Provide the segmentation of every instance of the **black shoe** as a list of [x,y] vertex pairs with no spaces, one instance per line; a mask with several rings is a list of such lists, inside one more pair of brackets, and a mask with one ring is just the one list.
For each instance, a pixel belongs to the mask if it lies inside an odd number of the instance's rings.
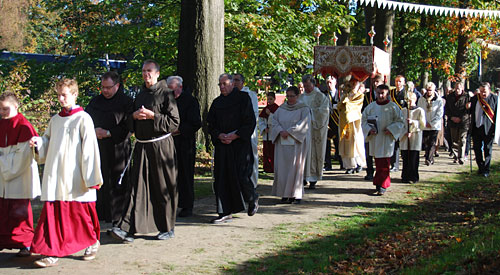
[[374,177],[372,176],[374,175],[367,175],[363,178],[365,179],[363,180],[372,181]]
[[406,179],[402,179],[402,183],[410,183],[410,181]]
[[362,167],[358,165],[355,169],[355,172],[358,173],[362,171]]
[[305,180],[303,180],[303,185],[304,187],[308,185],[308,182]]
[[285,197],[281,199],[280,203],[283,204],[291,204],[293,202],[293,198],[285,198]]
[[222,214],[219,214],[219,217],[211,220],[210,222],[213,224],[220,224],[225,223],[232,222],[233,219],[231,214],[226,215]]
[[259,208],[259,203],[258,205],[259,198],[257,197],[256,199],[250,202],[249,203],[248,212],[248,216],[252,216],[256,214]]
[[294,199],[293,202],[293,204],[301,204],[301,199]]
[[318,182],[310,182],[310,185],[308,189],[316,189],[316,183]]
[[347,169],[345,172],[345,174],[354,174],[355,172],[355,170],[353,169]]
[[191,217],[193,215],[193,211],[192,208],[181,208],[183,209],[179,212],[178,217]]
[[324,166],[323,171],[330,171],[333,169],[330,167],[325,167]]

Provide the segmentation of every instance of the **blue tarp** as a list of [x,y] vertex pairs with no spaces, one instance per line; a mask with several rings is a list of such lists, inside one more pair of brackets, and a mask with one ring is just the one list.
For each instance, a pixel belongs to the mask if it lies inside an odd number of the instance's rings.
[[[76,57],[74,56],[53,55],[49,54],[40,54],[26,53],[14,52],[2,51],[0,55],[0,59],[15,61],[13,60],[24,59],[35,60],[41,62],[72,62],[70,61]],[[119,71],[123,71],[126,67],[127,61],[121,60],[107,60],[110,69],[118,70]],[[106,59],[98,59],[97,62],[102,66],[106,67]]]

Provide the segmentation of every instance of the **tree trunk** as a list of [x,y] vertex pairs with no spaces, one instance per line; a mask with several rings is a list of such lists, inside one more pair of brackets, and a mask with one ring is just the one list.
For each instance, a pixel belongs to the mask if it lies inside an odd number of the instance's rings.
[[468,31],[467,32],[469,23],[467,17],[460,17],[458,26],[459,30],[457,50],[455,68],[455,76],[456,80],[460,80],[465,79],[466,75],[467,52],[470,42]]
[[[470,42],[470,36],[469,32],[470,26],[470,20],[466,17],[459,17],[458,30],[458,41],[456,58],[455,69],[455,81],[461,81],[467,77],[466,73],[467,53]],[[463,0],[459,2],[459,8],[468,8],[470,0]]]
[[[420,76],[420,89],[425,88],[425,87],[429,80],[429,73],[426,64],[422,64],[422,67],[421,65],[422,70]],[[420,24],[422,28],[427,28],[428,23],[426,14],[422,14]],[[420,54],[422,60],[427,60],[427,59],[429,55],[427,50],[423,49]]]
[[[347,46],[349,45],[350,37],[351,32],[350,25],[346,26],[347,27],[341,26],[340,28],[340,32],[341,32],[338,36],[337,46]],[[346,9],[347,11],[348,9],[348,5],[347,1],[344,5]]]
[[192,90],[193,95],[198,99],[203,123],[202,128],[203,132],[198,132],[198,142],[203,142],[207,149],[211,148],[206,122],[206,117],[213,99],[219,94],[218,83],[218,76],[224,72],[224,0],[181,0],[181,11],[178,46],[178,58],[177,69],[178,73],[184,80],[184,87]]
[[[399,16],[398,20],[399,30],[399,36],[400,36],[398,48],[400,49],[404,49],[405,47],[406,39],[405,39],[408,34],[407,25],[405,19],[406,18],[405,13],[404,13]],[[404,75],[407,71],[407,54],[405,50],[399,50],[399,54],[397,59],[398,60],[394,62],[397,64],[397,70],[394,75]]]
[[391,42],[387,48],[391,61],[392,59],[392,48],[393,32],[394,18],[395,16],[394,11],[382,9],[378,9],[377,6],[373,7],[365,6],[365,27],[367,35],[367,45],[370,45],[370,38],[367,33],[371,30],[371,26],[374,26],[376,34],[374,37],[374,46],[375,46],[385,51],[385,46],[383,42],[387,35]]

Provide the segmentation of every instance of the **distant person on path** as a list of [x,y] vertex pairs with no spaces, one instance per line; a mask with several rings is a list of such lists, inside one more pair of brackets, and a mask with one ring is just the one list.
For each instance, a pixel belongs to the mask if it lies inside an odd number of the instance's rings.
[[29,144],[35,147],[37,152],[37,161],[41,164],[45,163],[43,176],[41,201],[44,202],[31,247],[32,252],[42,255],[42,257],[34,262],[39,267],[50,267],[58,264],[58,258],[71,255],[85,248],[82,260],[94,260],[100,244],[100,226],[96,209],[96,190],[102,186],[103,182],[100,169],[100,160],[98,143],[92,119],[76,102],[78,95],[78,85],[76,80],[65,78],[56,83],[57,97],[62,109],[59,113],[51,118],[43,137],[33,137]]
[[194,203],[194,171],[196,151],[196,132],[200,129],[201,125],[200,108],[197,99],[193,97],[189,91],[183,88],[183,79],[179,76],[171,76],[167,78],[167,85],[173,91],[179,113],[180,121],[178,130],[173,132],[175,146],[177,154],[177,165],[178,169],[177,184],[179,194],[178,205],[181,210],[178,215],[180,217],[187,217],[192,216]]
[[272,191],[272,195],[281,197],[281,203],[300,203],[304,192],[303,180],[306,158],[311,145],[310,135],[311,113],[310,109],[303,103],[297,100],[300,94],[298,87],[292,86],[287,89],[286,93],[287,101],[278,108],[273,117],[273,125],[270,136],[275,145],[275,156],[274,179]]
[[339,91],[336,87],[337,81],[334,76],[328,76],[326,80],[327,88],[327,96],[330,102],[330,113],[328,123],[327,138],[325,160],[325,164],[324,168],[327,172],[332,169],[332,156],[331,158],[332,140],[335,149],[334,160],[338,160],[340,164],[341,170],[343,167],[342,160],[339,154],[339,133],[338,129],[339,119],[339,114],[337,109],[337,105],[340,99]]
[[304,86],[305,92],[300,95],[299,100],[308,106],[312,110],[311,127],[311,150],[308,158],[306,162],[305,180],[304,184],[310,183],[309,189],[315,189],[317,181],[321,180],[323,172],[325,154],[329,114],[329,105],[330,103],[327,97],[315,86],[316,82],[312,75],[303,75],[302,80]]
[[134,111],[131,117],[132,126],[136,139],[136,144],[134,149],[130,174],[131,190],[124,213],[117,226],[112,229],[112,237],[125,242],[132,242],[135,233],[144,233],[159,232],[156,237],[159,240],[167,240],[173,238],[176,218],[177,200],[178,195],[177,188],[177,161],[176,152],[172,135],[178,128],[180,120],[178,110],[173,92],[169,89],[165,80],[158,81],[160,74],[160,68],[157,62],[147,59],[142,66],[142,75],[144,82],[140,92],[134,100]]
[[103,186],[97,193],[97,200],[96,205],[99,219],[111,223],[115,226],[123,213],[126,201],[126,193],[129,187],[128,173],[123,175],[126,165],[131,153],[131,148],[130,133],[127,120],[133,109],[133,100],[123,92],[123,88],[118,73],[113,71],[104,73],[101,79],[101,94],[93,98],[84,110],[92,117],[94,124],[99,147],[101,164],[101,170],[104,182]]
[[364,96],[364,88],[359,81],[352,79],[347,83],[345,85],[338,105],[339,119],[339,133],[340,137],[339,144],[339,153],[342,159],[343,164],[347,174],[352,174],[361,171],[362,167],[366,165],[363,133],[361,127],[361,112]]
[[259,164],[258,149],[258,119],[259,115],[257,94],[253,91],[251,91],[248,87],[244,86],[245,82],[245,79],[242,74],[237,73],[233,75],[233,79],[234,87],[238,89],[242,92],[247,93],[251,100],[252,106],[254,112],[254,116],[256,119],[256,125],[252,134],[251,139],[252,151],[254,159],[251,180],[256,189],[258,182],[258,168]]
[[275,146],[272,141],[270,137],[270,133],[272,129],[272,119],[273,115],[279,106],[275,102],[276,97],[274,92],[268,92],[267,95],[267,106],[263,108],[259,115],[259,129],[262,137],[263,143],[263,168],[264,172],[269,173],[274,173],[274,150]]
[[211,223],[218,224],[232,221],[232,214],[237,213],[246,209],[246,202],[248,202],[247,212],[249,216],[255,215],[258,209],[258,195],[251,180],[253,169],[254,158],[252,152],[251,137],[256,125],[256,119],[250,97],[245,93],[239,91],[233,84],[233,79],[232,75],[225,73],[219,76],[219,86],[221,94],[213,101],[207,116],[208,129],[215,148],[214,161],[214,187],[218,217],[212,220]]
[[426,125],[423,132],[423,144],[425,152],[425,164],[430,165],[434,163],[434,158],[436,150],[436,144],[438,133],[442,126],[442,120],[444,112],[444,106],[442,98],[438,94],[435,89],[436,87],[434,83],[428,82],[426,86],[426,91],[424,95],[418,100],[417,106],[422,108],[425,112],[426,118]]
[[416,106],[417,98],[416,93],[410,92],[408,97],[410,102],[409,109],[405,107],[402,111],[404,124],[404,129],[403,134],[400,138],[401,156],[403,160],[402,181],[404,183],[417,183],[419,180],[419,159],[422,142],[423,130],[426,124],[425,115],[425,111],[421,108]]
[[17,97],[14,93],[7,91],[0,94],[0,226],[0,250],[5,249],[20,249],[16,256],[26,257],[31,255],[30,250],[31,243],[34,235],[33,220],[33,215],[30,201],[41,194],[40,183],[37,164],[33,157],[32,149],[29,142],[32,137],[38,136],[34,128],[24,116],[18,112],[19,105],[19,101]]
[[479,174],[485,177],[489,177],[493,143],[494,143],[495,131],[499,131],[500,127],[499,128],[497,117],[498,105],[498,96],[492,93],[491,92],[490,84],[485,82],[480,84],[480,90],[478,94],[472,98],[470,105],[471,111],[470,110],[472,126],[471,130],[473,143],[473,147],[478,167],[478,174]]
[[383,195],[390,186],[390,159],[394,151],[395,142],[403,133],[404,124],[402,112],[396,104],[388,99],[389,89],[388,85],[379,85],[377,88],[377,100],[366,107],[362,114],[362,127],[365,139],[369,142],[370,155],[375,158],[376,172],[372,183],[376,186],[376,195]]
[[464,164],[464,159],[466,155],[466,149],[467,137],[470,121],[470,115],[467,109],[467,104],[470,100],[464,89],[464,84],[459,81],[456,85],[454,93],[449,93],[446,99],[445,112],[447,119],[447,124],[451,137],[451,141],[450,143],[453,155],[454,163]]

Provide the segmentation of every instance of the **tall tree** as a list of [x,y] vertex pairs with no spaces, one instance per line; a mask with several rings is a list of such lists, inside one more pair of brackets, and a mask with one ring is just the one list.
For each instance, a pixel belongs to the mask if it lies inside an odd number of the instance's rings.
[[27,12],[29,9],[29,0],[24,0],[10,1],[0,0],[0,50],[5,49],[11,51],[23,51],[26,43],[26,28],[28,15]]
[[209,139],[207,127],[205,121],[211,104],[214,98],[219,94],[218,83],[218,76],[224,72],[224,0],[181,0],[181,11],[179,31],[177,68],[178,74],[184,78],[184,86],[192,89],[194,96],[199,100],[202,118],[204,122],[203,129],[205,145],[209,147]]

